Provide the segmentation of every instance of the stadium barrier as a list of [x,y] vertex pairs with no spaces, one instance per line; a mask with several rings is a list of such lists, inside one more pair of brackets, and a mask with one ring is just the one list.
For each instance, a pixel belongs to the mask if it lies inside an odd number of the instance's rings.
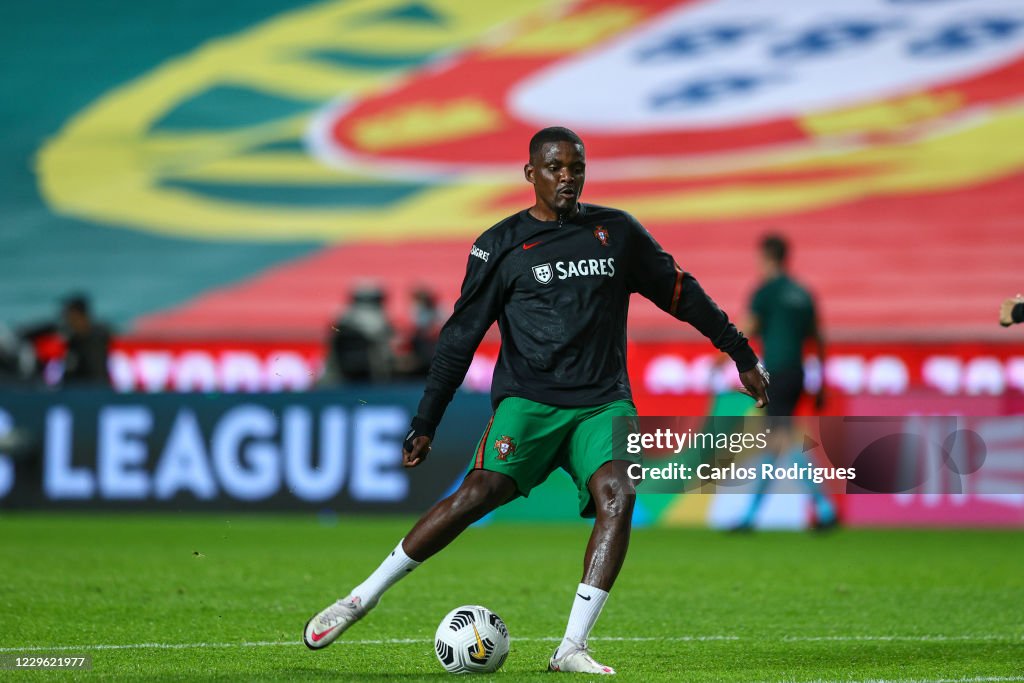
[[409,470],[401,467],[401,444],[422,391],[412,387],[295,394],[119,394],[112,392],[0,393],[0,507],[159,510],[320,510],[367,513],[418,513],[437,500],[462,475],[490,412],[489,401],[482,395],[460,394],[450,407],[427,466]]
[[[410,471],[401,467],[400,445],[422,392],[417,385],[391,388],[358,388],[300,393],[120,393],[108,391],[0,392],[0,509],[54,509],[162,511],[296,511],[350,514],[418,514],[454,488],[464,473],[491,410],[486,394],[459,391],[439,429],[429,464]],[[885,494],[846,496],[841,506],[846,524],[869,526],[1024,526],[1024,495],[958,494],[950,488],[925,495]],[[639,496],[634,520],[639,525],[728,527],[743,510],[745,494],[656,494]],[[527,499],[519,499],[491,514],[486,521],[579,521],[576,490],[567,474],[555,473]],[[811,503],[807,494],[770,495],[758,525],[777,528],[805,528],[811,521]],[[1018,463],[1024,459],[1024,419],[1001,418],[1011,431],[1001,434],[994,454]]]
[[[1019,345],[946,342],[867,343],[837,342],[829,345],[829,357],[823,370],[809,356],[807,364],[808,385],[822,381],[838,396],[899,396],[922,390],[950,396],[1021,396],[1024,389],[1024,356]],[[314,386],[324,363],[323,345],[314,342],[206,340],[153,340],[126,338],[117,341],[109,363],[114,387],[121,391],[251,391],[304,390]],[[704,341],[671,342],[630,341],[629,370],[635,392],[645,397],[704,397],[719,390],[738,387],[735,373],[724,372],[714,363],[720,356]],[[489,340],[481,345],[467,376],[467,387],[486,392],[498,353],[498,344]],[[698,404],[695,415],[704,411]]]

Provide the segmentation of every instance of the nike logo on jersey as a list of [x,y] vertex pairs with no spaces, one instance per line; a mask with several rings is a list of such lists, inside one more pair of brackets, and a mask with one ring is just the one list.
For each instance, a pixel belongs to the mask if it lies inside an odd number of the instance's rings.
[[528,250],[542,243],[540,241],[529,244],[523,243],[523,248],[524,250]]

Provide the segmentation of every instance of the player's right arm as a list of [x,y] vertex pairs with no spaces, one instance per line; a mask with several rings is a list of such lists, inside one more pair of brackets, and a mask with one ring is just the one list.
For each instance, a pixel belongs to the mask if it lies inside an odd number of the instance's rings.
[[487,331],[498,318],[504,294],[498,267],[500,261],[496,245],[487,238],[487,232],[472,247],[460,295],[452,314],[442,329],[426,381],[424,393],[403,446],[403,464],[408,467],[415,467],[425,458],[436,430],[449,403],[464,379],[476,350]]

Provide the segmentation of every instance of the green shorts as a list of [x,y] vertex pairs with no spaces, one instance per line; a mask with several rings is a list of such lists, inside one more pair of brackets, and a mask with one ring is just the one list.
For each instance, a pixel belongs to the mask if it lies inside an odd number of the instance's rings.
[[594,507],[588,487],[591,476],[603,465],[612,460],[629,458],[634,456],[613,456],[612,419],[618,417],[637,418],[637,411],[631,400],[620,400],[597,406],[573,408],[551,406],[517,397],[509,397],[502,400],[477,445],[471,470],[481,469],[502,473],[513,479],[520,495],[525,497],[556,469],[563,468],[570,474],[578,490],[580,516],[594,517]]

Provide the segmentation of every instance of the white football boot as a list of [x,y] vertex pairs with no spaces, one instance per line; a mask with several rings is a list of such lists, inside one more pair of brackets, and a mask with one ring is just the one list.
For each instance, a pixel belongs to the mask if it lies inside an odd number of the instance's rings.
[[317,614],[308,621],[304,630],[303,641],[306,646],[313,650],[321,649],[331,644],[352,625],[368,613],[371,607],[364,607],[359,597],[350,596],[337,601]]
[[585,673],[603,675],[612,675],[616,673],[612,668],[601,664],[594,660],[587,649],[573,642],[573,647],[566,647],[563,652],[556,650],[549,663],[549,672]]

